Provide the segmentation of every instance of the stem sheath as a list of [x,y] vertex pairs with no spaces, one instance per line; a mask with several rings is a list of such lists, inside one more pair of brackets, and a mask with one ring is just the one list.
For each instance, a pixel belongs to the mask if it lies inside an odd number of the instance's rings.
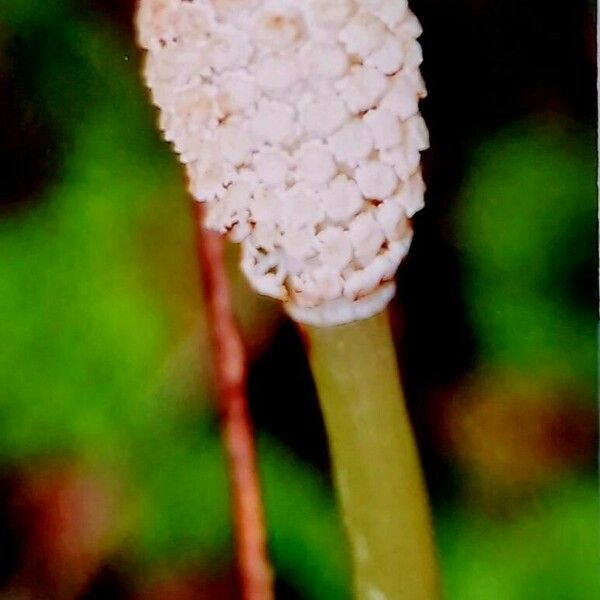
[[355,596],[360,600],[433,600],[439,598],[438,570],[428,503],[416,448],[404,401],[387,314],[383,313],[370,319],[336,327],[322,328],[306,327],[309,358],[319,395],[329,439],[335,481],[350,545],[354,569]]

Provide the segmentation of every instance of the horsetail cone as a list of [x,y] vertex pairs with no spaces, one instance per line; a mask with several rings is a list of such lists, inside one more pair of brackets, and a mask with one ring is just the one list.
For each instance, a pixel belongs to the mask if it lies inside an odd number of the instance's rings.
[[147,50],[144,75],[160,113],[159,126],[186,168],[192,196],[206,205],[205,224],[241,244],[241,268],[253,287],[260,293],[282,300],[288,313],[297,321],[313,325],[336,325],[372,316],[384,309],[394,293],[394,275],[412,240],[411,217],[423,206],[424,186],[420,166],[420,152],[428,147],[428,133],[417,104],[427,93],[419,69],[422,58],[419,22],[403,0],[141,0],[137,18],[139,44]]

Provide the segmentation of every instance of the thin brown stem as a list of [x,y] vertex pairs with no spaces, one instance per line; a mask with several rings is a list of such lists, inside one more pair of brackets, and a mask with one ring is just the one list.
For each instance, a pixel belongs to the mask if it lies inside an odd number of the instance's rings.
[[272,583],[272,573],[267,554],[266,531],[257,466],[253,430],[246,395],[246,365],[244,347],[233,315],[230,292],[224,257],[224,242],[221,235],[206,229],[202,225],[202,206],[196,205],[195,210],[199,260],[213,353],[214,370],[219,402],[219,412],[223,440],[228,464],[235,536],[242,598],[246,600],[270,600],[274,598]]

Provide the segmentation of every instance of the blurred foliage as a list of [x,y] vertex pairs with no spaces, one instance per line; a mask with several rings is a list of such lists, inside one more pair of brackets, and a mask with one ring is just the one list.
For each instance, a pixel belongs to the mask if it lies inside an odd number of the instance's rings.
[[600,592],[600,574],[598,570],[598,535],[597,492],[595,482],[570,480],[547,496],[539,499],[535,507],[509,522],[446,511],[439,524],[442,560],[448,597],[463,600],[514,600],[535,598],[558,600],[588,600],[598,597]]
[[[6,469],[60,459],[111,474],[123,496],[111,552],[114,562],[144,580],[168,571],[199,567],[226,568],[232,558],[225,469],[205,378],[206,362],[190,214],[178,166],[153,127],[154,115],[139,81],[139,56],[132,43],[82,3],[12,0],[0,4],[0,78],[9,79],[31,102],[35,115],[55,137],[53,164],[58,166],[41,194],[0,218],[0,379],[0,464]],[[465,291],[485,363],[522,370],[588,391],[595,372],[593,307],[569,292],[594,246],[593,159],[590,140],[563,125],[543,126],[524,123],[480,144],[458,210],[458,232],[469,277]],[[449,599],[590,598],[597,596],[595,487],[577,480],[564,482],[512,520],[495,521],[452,505],[437,515],[442,558]],[[348,573],[341,530],[329,485],[313,470],[268,436],[261,436],[260,449],[272,551],[277,571],[303,598],[348,598]],[[261,319],[253,313],[255,337],[264,337]],[[37,175],[22,165],[27,178]]]
[[523,122],[507,128],[494,137],[485,139],[474,152],[472,163],[457,210],[457,234],[465,264],[465,295],[481,348],[482,361],[486,364],[527,374],[552,385],[569,386],[593,399],[596,373],[596,308],[593,294],[595,273],[591,259],[596,254],[595,151],[592,137],[567,121],[555,118],[552,122]]

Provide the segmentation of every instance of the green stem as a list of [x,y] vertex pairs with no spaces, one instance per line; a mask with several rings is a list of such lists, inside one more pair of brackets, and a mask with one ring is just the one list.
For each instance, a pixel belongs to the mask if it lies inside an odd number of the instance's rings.
[[336,485],[352,553],[356,599],[361,600],[431,600],[439,598],[438,570],[428,503],[416,447],[405,406],[388,319],[385,313],[366,320],[332,328],[306,327],[309,358],[317,387],[328,435]]

